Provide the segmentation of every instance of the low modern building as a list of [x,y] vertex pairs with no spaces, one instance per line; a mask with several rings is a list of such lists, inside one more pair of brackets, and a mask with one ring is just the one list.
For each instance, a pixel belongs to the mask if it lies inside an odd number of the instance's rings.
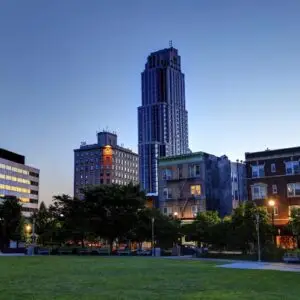
[[160,208],[164,214],[177,216],[184,221],[193,220],[198,213],[208,210],[217,210],[221,216],[231,214],[233,207],[231,177],[231,164],[226,156],[219,157],[202,152],[196,152],[188,154],[161,158],[159,160],[159,204]]
[[[269,213],[274,213],[274,219],[275,225],[279,226],[287,224],[289,220],[290,213],[293,208],[300,208],[300,147],[295,147],[293,148],[289,148],[273,150],[268,149],[264,151],[249,153],[245,154],[247,170],[247,186],[249,197],[249,199],[255,201],[258,205],[265,206]],[[275,205],[272,208],[269,204],[271,203]],[[275,202],[270,202],[271,199]]]
[[134,184],[138,184],[138,155],[131,150],[118,145],[117,140],[117,134],[107,131],[103,131],[96,134],[98,139],[97,144],[87,145],[83,142],[79,148],[74,150],[74,197],[82,198],[81,190],[91,186],[107,184],[116,184],[125,185],[131,182]]
[[22,212],[25,217],[30,217],[32,213],[38,210],[39,194],[39,175],[40,171],[38,169],[25,165],[25,156],[20,155],[6,150],[4,149],[0,149],[0,196],[2,199],[6,197],[16,197],[22,205]]

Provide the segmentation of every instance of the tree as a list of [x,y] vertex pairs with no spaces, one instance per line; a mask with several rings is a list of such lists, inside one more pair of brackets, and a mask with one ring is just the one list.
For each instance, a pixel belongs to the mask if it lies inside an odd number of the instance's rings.
[[299,240],[300,232],[300,209],[294,208],[291,212],[291,219],[288,227],[292,230],[290,230],[295,237],[296,238],[297,248],[299,248],[300,244],[300,238]]
[[17,198],[15,197],[7,197],[0,205],[0,215],[1,237],[1,245],[0,243],[1,248],[8,247],[10,240],[19,241],[22,239],[24,227],[23,227],[21,207]]
[[145,194],[141,192],[139,186],[136,186],[131,183],[123,186],[114,184],[95,187],[84,191],[84,204],[86,208],[86,211],[89,217],[91,231],[107,240],[112,250],[113,242],[117,239],[123,239],[127,237],[129,232],[134,228],[138,220],[138,211],[144,208],[146,199]]
[[183,233],[186,235],[188,239],[192,240],[197,241],[200,246],[201,242],[203,244],[211,244],[214,240],[213,231],[213,227],[221,221],[216,211],[205,211],[207,212],[202,212],[197,215],[196,218],[193,223],[185,225],[183,229]]
[[80,242],[82,247],[84,247],[84,242],[89,234],[90,228],[89,215],[87,210],[87,206],[85,202],[76,198],[73,198],[67,195],[63,194],[64,195],[53,196],[54,203],[49,208],[52,220],[52,226],[51,226],[54,230],[54,239],[59,241],[68,239],[73,241],[76,244]]
[[265,209],[261,207],[257,207],[253,201],[247,201],[236,208],[232,216],[232,229],[230,243],[233,248],[237,248],[241,250],[245,253],[249,252],[253,247],[257,245],[256,215],[259,214],[259,220],[260,242],[262,247],[268,242],[272,240],[272,228],[269,223],[268,215]]

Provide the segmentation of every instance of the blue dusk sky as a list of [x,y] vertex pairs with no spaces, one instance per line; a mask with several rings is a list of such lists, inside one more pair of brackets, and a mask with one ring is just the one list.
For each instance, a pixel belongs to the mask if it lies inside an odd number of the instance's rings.
[[191,151],[203,151],[218,155],[227,154],[231,160],[243,159],[246,152],[300,145],[299,129],[300,93],[300,0],[235,0],[159,0],[109,0],[105,1],[99,0],[1,0],[0,8],[0,147],[26,155],[28,164],[41,169],[40,199],[50,204],[53,193],[73,193],[73,149],[78,147],[81,141],[96,143],[96,131],[107,127],[111,130],[117,131],[120,143],[137,151],[137,108],[141,102],[140,74],[149,53],[167,47],[171,39],[182,58],[182,66],[186,81],[186,101],[189,114],[189,138]]

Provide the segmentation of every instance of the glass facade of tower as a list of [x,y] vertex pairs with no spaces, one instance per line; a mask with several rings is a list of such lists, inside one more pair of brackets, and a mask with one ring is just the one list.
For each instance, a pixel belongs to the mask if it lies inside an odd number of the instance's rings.
[[138,135],[139,147],[139,174],[141,187],[148,193],[158,193],[158,158],[160,157],[184,154],[188,153],[188,114],[185,107],[185,92],[184,75],[181,71],[181,59],[176,48],[171,47],[150,54],[145,65],[145,69],[142,73],[142,104],[138,109]]

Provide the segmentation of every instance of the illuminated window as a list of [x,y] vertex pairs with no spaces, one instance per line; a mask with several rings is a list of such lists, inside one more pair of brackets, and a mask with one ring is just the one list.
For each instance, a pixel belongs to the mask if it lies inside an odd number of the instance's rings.
[[20,201],[23,203],[29,203],[29,198],[20,198]]
[[201,186],[199,185],[191,185],[190,187],[190,191],[191,195],[197,196],[201,195]]

